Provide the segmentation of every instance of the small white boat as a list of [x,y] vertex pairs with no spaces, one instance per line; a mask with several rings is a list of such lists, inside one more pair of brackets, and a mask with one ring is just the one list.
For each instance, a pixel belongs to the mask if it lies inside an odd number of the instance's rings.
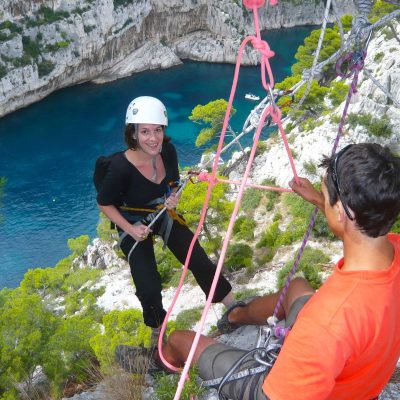
[[247,93],[246,95],[245,93],[245,98],[249,100],[257,101],[261,98],[260,97],[255,95],[251,93]]

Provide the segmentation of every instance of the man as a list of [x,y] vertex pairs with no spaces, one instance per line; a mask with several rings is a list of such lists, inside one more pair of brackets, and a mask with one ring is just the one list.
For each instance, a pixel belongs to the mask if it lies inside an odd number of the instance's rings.
[[[400,354],[400,235],[388,234],[400,211],[400,158],[393,156],[388,149],[376,144],[365,144],[348,145],[334,156],[323,160],[326,173],[322,183],[322,192],[316,191],[307,179],[299,178],[298,182],[293,181],[289,184],[295,192],[318,207],[325,215],[331,231],[343,241],[344,258],[339,261],[332,274],[314,295],[309,283],[302,279],[293,280],[277,317],[293,320],[298,316],[296,322],[287,337],[276,361],[269,373],[263,373],[228,383],[222,389],[223,395],[232,399],[310,400],[335,399],[369,400],[377,397],[392,375]],[[193,359],[199,366],[199,375],[204,379],[223,376],[245,352],[217,342],[210,338],[202,336]],[[247,305],[240,303],[228,309],[219,325],[227,331],[243,324],[263,324],[273,312],[279,293],[255,299]],[[182,366],[186,360],[195,332],[185,331],[175,331],[169,338],[163,354],[169,362],[177,366]],[[250,360],[242,368],[250,368],[258,365],[255,360]]]

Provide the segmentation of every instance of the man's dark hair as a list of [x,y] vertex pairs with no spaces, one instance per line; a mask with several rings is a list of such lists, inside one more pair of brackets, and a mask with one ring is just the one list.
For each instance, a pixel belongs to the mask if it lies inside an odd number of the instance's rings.
[[[132,123],[126,125],[124,133],[125,142],[130,149],[136,150],[138,146],[137,139],[134,137],[137,137],[137,130],[138,124],[132,124]],[[167,127],[163,126],[164,133],[164,137],[163,142],[165,143],[170,142],[171,138],[165,135],[166,128]]]
[[[370,237],[378,237],[387,234],[395,221],[400,211],[400,158],[393,155],[388,148],[374,143],[364,143],[353,145],[346,149],[336,162],[337,176],[340,187],[340,199],[353,211],[355,220],[360,230]],[[326,168],[325,184],[329,195],[329,201],[332,206],[338,201],[339,197],[333,179],[335,156],[323,158],[321,165]]]

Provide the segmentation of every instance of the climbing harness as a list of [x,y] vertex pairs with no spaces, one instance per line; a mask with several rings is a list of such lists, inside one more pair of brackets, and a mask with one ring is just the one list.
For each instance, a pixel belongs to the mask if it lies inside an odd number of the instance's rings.
[[[248,351],[238,360],[234,363],[230,369],[226,372],[224,376],[208,380],[203,381],[201,385],[208,387],[213,387],[217,389],[219,397],[225,399],[224,395],[221,393],[223,388],[227,383],[262,373],[268,374],[275,362],[281,349],[285,338],[292,326],[284,327],[283,322],[279,322],[274,318],[269,318],[266,325],[259,327],[258,338],[254,349]],[[251,356],[259,365],[255,367],[248,368],[240,370],[242,366]]]
[[[173,223],[174,220],[183,225],[187,225],[185,220],[174,210],[168,209],[164,204],[165,200],[171,193],[171,187],[176,187],[180,188],[175,192],[179,195],[182,191],[190,178],[190,175],[184,178],[178,182],[173,182],[168,185],[166,196],[155,199],[148,203],[149,208],[137,208],[124,206],[120,206],[119,209],[122,215],[132,224],[140,222],[149,228],[155,224],[155,222],[163,216],[163,221],[159,233],[163,240],[163,250],[166,247]],[[128,263],[135,248],[141,242],[137,241],[133,245],[127,256]],[[118,243],[120,245],[128,234],[123,231],[121,231]],[[148,213],[148,215],[144,217],[137,214],[133,214],[133,212]]]
[[[259,338],[255,348],[247,352],[238,360],[234,363],[230,369],[226,372],[224,376],[208,380],[202,382],[203,386],[217,388],[219,398],[225,398],[225,396],[221,393],[223,388],[227,383],[262,373],[268,373],[272,367],[279,353],[283,343],[283,338],[279,338],[274,335],[272,327],[268,326],[262,326],[259,330]],[[242,366],[251,356],[260,365],[256,367],[253,367],[238,371]]]

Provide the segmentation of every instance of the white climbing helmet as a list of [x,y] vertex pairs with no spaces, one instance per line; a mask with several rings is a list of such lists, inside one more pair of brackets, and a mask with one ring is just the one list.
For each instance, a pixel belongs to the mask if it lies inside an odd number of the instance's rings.
[[166,126],[168,125],[167,111],[164,105],[161,101],[154,97],[148,96],[141,96],[132,100],[127,109],[126,116],[126,124],[132,123],[139,124],[139,123],[146,124],[154,124]]

